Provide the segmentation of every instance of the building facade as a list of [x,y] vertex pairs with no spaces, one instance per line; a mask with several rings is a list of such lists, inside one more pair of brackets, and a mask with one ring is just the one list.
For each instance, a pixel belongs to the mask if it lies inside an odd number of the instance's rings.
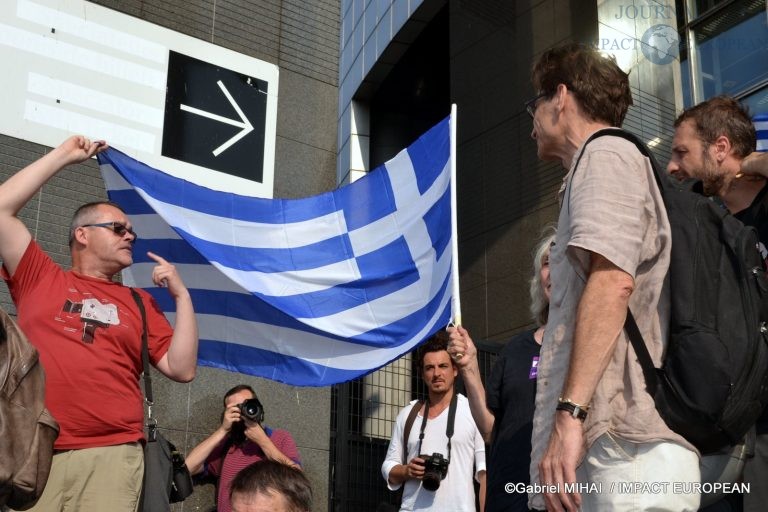
[[[527,307],[531,252],[544,227],[556,221],[557,193],[564,172],[558,164],[538,162],[523,103],[534,94],[529,81],[530,64],[547,48],[567,40],[592,44],[613,55],[630,76],[634,102],[624,127],[642,136],[665,163],[669,153],[673,120],[680,109],[717,94],[732,94],[746,102],[755,114],[768,114],[768,17],[765,0],[387,0],[110,0],[54,2],[50,0],[0,0],[3,33],[14,37],[0,37],[0,56],[9,60],[3,81],[15,75],[19,64],[49,57],[60,60],[35,73],[63,84],[63,75],[78,74],[77,85],[86,88],[102,80],[103,70],[85,67],[60,55],[43,55],[50,42],[92,53],[106,43],[60,28],[71,22],[85,22],[86,6],[95,5],[120,15],[125,28],[141,21],[145,30],[183,39],[194,47],[216,46],[242,59],[255,59],[278,68],[271,196],[303,198],[355,180],[396,154],[458,105],[458,176],[461,291],[464,324],[483,345],[484,368],[488,370],[499,345],[531,324]],[[409,355],[362,380],[328,389],[299,388],[203,367],[192,384],[172,383],[158,375],[155,381],[159,424],[178,447],[188,451],[218,426],[223,392],[241,381],[253,385],[265,406],[267,423],[293,432],[315,491],[315,511],[366,511],[396,499],[386,491],[379,469],[397,411],[423,390]],[[95,162],[88,162],[55,176],[20,214],[40,244],[62,265],[68,266],[68,227],[71,214],[82,203],[107,198]],[[27,135],[49,129],[26,116],[23,129],[0,119],[0,180],[47,152],[56,142]],[[59,109],[60,99],[41,93],[24,75],[24,96],[6,91],[5,108],[20,112],[28,102]],[[213,504],[213,486],[202,486],[176,510],[208,510]],[[95,107],[87,102],[72,107],[79,118],[93,119]],[[0,285],[0,307],[15,312],[6,289]],[[127,113],[129,128],[138,129],[138,109]],[[134,47],[132,65],[148,60]],[[114,86],[112,96],[133,96]],[[109,124],[93,123],[94,135]],[[194,57],[207,60],[204,48]]]
[[[556,44],[573,41],[589,44],[612,56],[629,75],[634,101],[623,126],[642,137],[663,165],[669,159],[674,119],[681,109],[718,94],[732,94],[749,105],[753,114],[768,113],[768,7],[763,0],[516,0],[486,0],[479,2],[460,0],[341,0],[337,181],[346,184],[378,166],[450,113],[450,103],[458,104],[458,225],[462,320],[476,339],[486,340],[484,357],[491,362],[495,351],[511,336],[531,326],[528,292],[533,247],[546,226],[557,222],[557,193],[565,173],[559,164],[538,162],[535,142],[529,137],[533,125],[522,104],[535,95],[530,84],[530,68],[539,54]],[[384,484],[377,470],[398,411],[422,390],[411,361],[405,358],[357,382],[334,389],[334,458],[347,466],[338,468],[331,485],[334,510],[374,510],[381,501],[395,503],[397,498],[382,491]]]
[[[67,127],[86,119],[82,130],[90,136],[101,138],[130,154],[134,146],[149,138],[116,136],[108,128],[118,125],[128,129],[121,133],[150,133],[153,122],[141,116],[157,111],[142,106],[146,89],[158,90],[162,98],[165,94],[165,58],[161,48],[165,40],[198,50],[191,56],[219,66],[216,55],[225,53],[229,61],[262,62],[279,70],[279,86],[271,91],[277,99],[276,128],[271,142],[274,153],[274,183],[269,195],[284,198],[303,197],[335,189],[340,4],[333,0],[242,0],[228,1],[198,0],[121,0],[52,2],[45,0],[3,0],[0,4],[0,54],[5,65],[3,81],[22,83],[18,97],[4,84],[4,109],[11,109],[17,102],[24,121],[0,130],[0,181],[47,152],[73,130],[64,129],[48,143],[34,142],[36,136],[57,123],[54,115],[40,121],[24,112],[24,104],[41,105],[37,111],[70,108]],[[190,384],[173,383],[156,372],[153,381],[157,406],[152,410],[164,434],[180,449],[187,452],[219,426],[224,392],[238,383],[253,385],[266,409],[265,424],[292,432],[315,492],[315,511],[327,511],[329,460],[330,390],[326,388],[300,388],[210,368],[199,368],[196,379]],[[78,205],[107,197],[95,160],[66,170],[53,178],[20,214],[41,246],[60,264],[69,266],[68,232],[71,215]],[[184,502],[173,506],[174,511],[211,510],[215,505],[213,485],[202,485]],[[0,307],[16,312],[4,285],[0,285]],[[123,77],[126,86],[113,85],[116,75],[126,75],[113,63],[120,62],[135,74]],[[55,98],[29,83],[55,83]],[[126,99],[133,101],[124,113],[109,110]],[[24,67],[38,65],[33,74],[17,76]],[[96,20],[91,14],[96,10],[107,22]],[[90,91],[80,103],[76,101],[81,91]],[[150,82],[159,72],[160,86]],[[102,67],[90,67],[89,61],[102,63]],[[29,77],[41,77],[46,80],[35,82]]]

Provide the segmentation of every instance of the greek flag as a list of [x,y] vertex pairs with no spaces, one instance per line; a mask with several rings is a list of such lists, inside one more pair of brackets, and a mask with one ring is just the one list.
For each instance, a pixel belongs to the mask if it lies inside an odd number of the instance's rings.
[[257,376],[299,386],[323,386],[359,378],[410,351],[424,339],[449,323],[451,316],[452,275],[449,122],[447,117],[396,157],[350,185],[317,196],[295,200],[255,198],[211,190],[153,169],[112,148],[97,156],[110,199],[124,207],[138,235],[134,250],[134,264],[122,274],[126,284],[142,287],[152,294],[173,324],[174,304],[165,290],[153,287],[150,274],[155,263],[145,255],[149,250],[174,263],[191,293],[200,331],[199,364]]
[[762,114],[754,117],[753,119],[755,126],[757,134],[757,151],[768,152],[768,114]]

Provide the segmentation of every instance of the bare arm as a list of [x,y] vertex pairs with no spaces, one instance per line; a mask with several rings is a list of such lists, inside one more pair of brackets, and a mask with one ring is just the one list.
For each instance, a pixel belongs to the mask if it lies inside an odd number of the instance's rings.
[[194,475],[201,473],[203,469],[205,461],[213,451],[228,435],[228,431],[219,428],[208,437],[190,451],[187,455],[185,459],[186,464],[191,474]]
[[[450,338],[448,349],[460,371],[466,390],[473,418],[485,442],[490,442],[491,435],[496,418],[487,406],[486,399],[486,393],[480,375],[480,371],[477,356],[477,350],[467,330],[460,326],[447,328]],[[457,357],[462,354],[461,358]]]
[[203,469],[206,460],[217,446],[228,436],[233,423],[241,421],[239,407],[235,404],[228,407],[225,411],[221,426],[207,438],[191,450],[185,459],[186,464],[189,470],[192,475],[199,474]]
[[602,256],[592,253],[589,277],[577,311],[576,326],[571,360],[562,395],[578,403],[589,404],[596,388],[612,356],[619,336],[622,331],[629,305],[629,298],[634,289],[634,279]]
[[484,512],[485,508],[487,487],[487,471],[482,471],[478,474],[479,486],[479,500],[480,512]]
[[245,419],[246,425],[245,434],[247,438],[258,445],[264,453],[268,459],[301,470],[301,466],[284,454],[272,441],[260,424]]
[[[593,253],[591,257],[590,272],[585,289],[578,306],[572,353],[562,396],[578,404],[588,405],[613,353],[625,320],[630,296],[634,288],[634,279],[601,256]],[[561,492],[545,494],[548,510],[560,511],[564,508],[569,511],[576,511],[582,500],[578,493],[572,494],[564,492],[564,482],[576,482],[575,472],[577,465],[584,456],[585,442],[582,422],[563,411],[556,411],[555,422],[549,445],[539,466],[542,483],[557,485]]]
[[32,237],[28,229],[16,216],[19,212],[51,177],[68,165],[84,161],[108,147],[101,141],[92,142],[83,136],[73,136],[66,140],[61,145],[15,174],[0,186],[0,257],[9,273],[13,275]]
[[410,479],[423,479],[425,468],[423,459],[419,457],[416,457],[407,464],[400,464],[396,466],[390,471],[388,479],[390,484],[397,486],[402,484]]
[[174,266],[161,257],[149,251],[148,255],[158,263],[153,272],[153,282],[158,286],[166,287],[176,303],[176,319],[171,343],[167,352],[158,362],[156,366],[159,371],[173,380],[181,382],[190,382],[194,377],[196,372],[198,344],[198,330],[191,298],[189,292]]

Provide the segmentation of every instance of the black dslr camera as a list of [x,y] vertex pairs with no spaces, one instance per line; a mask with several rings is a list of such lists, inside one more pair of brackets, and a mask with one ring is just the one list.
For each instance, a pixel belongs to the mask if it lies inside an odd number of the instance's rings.
[[441,480],[445,478],[448,470],[449,462],[441,453],[434,453],[430,456],[422,455],[419,456],[425,461],[424,464],[425,470],[422,482],[423,487],[427,490],[431,491],[435,491],[439,488]]
[[251,398],[239,404],[238,405],[239,410],[242,417],[254,422],[261,424],[264,419],[264,410],[262,405],[257,398]]

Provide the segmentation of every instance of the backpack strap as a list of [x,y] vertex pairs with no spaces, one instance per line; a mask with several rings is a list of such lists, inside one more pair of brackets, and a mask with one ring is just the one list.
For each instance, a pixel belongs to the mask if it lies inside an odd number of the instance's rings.
[[641,366],[646,384],[646,389],[651,396],[655,396],[656,391],[658,384],[655,365],[654,365],[649,352],[632,313],[628,307],[624,328],[631,343]]
[[599,131],[592,135],[589,140],[602,136],[613,136],[622,138],[634,144],[641,154],[650,160],[656,181],[658,186],[661,191],[669,189],[669,176],[661,171],[662,168],[657,161],[654,154],[648,148],[636,135],[622,129],[616,128],[608,128]]
[[408,464],[407,457],[407,444],[410,433],[411,430],[419,411],[424,403],[424,400],[419,400],[414,405],[410,412],[408,416],[404,427],[403,446],[403,458],[404,464]]
[[625,130],[618,128],[606,128],[594,132],[585,142],[574,166],[574,172],[575,172],[588,144],[598,138],[605,136],[612,136],[622,138],[634,144],[642,155],[646,157],[650,160],[656,181],[659,189],[663,191],[668,188],[668,177],[660,172],[661,167],[656,160],[654,155],[640,139],[635,135]]
[[[658,385],[656,369],[638,326],[630,309],[628,307],[624,328],[633,347],[643,372],[648,392],[653,396]],[[580,160],[588,144],[599,137],[610,136],[622,138],[634,144],[640,153],[650,160],[656,182],[659,188],[663,192],[669,189],[668,177],[660,172],[661,168],[653,154],[637,136],[625,130],[617,128],[606,128],[593,133],[586,141],[577,159],[574,172],[578,166]]]

